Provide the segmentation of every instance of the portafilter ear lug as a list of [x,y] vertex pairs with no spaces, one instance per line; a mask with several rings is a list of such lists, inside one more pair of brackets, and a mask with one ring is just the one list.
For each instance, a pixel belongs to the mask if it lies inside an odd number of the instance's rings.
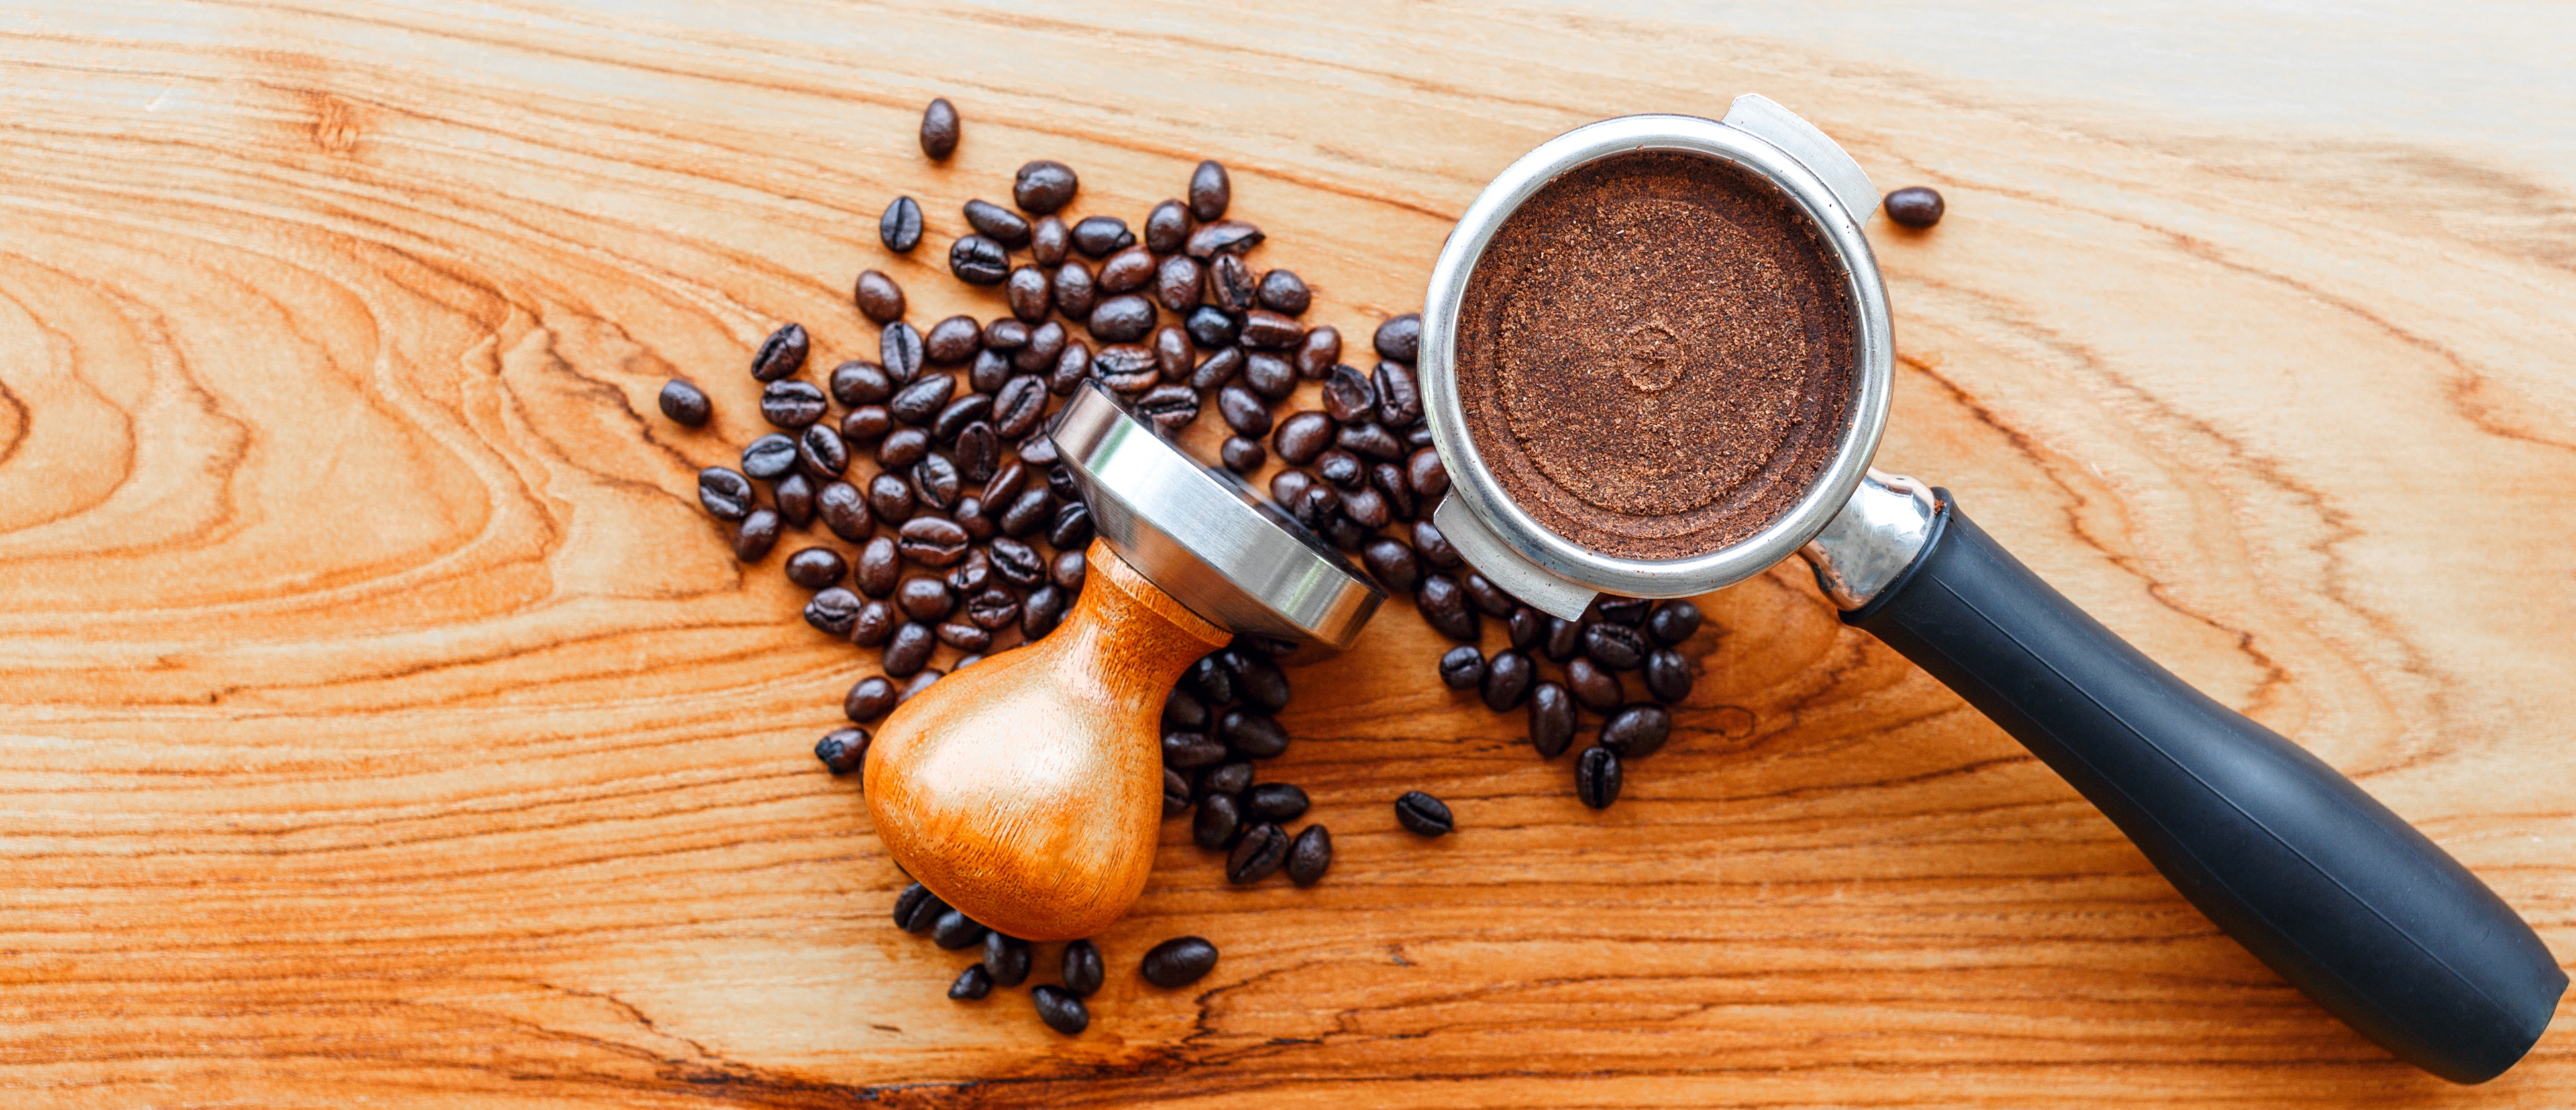
[[1433,523],[1461,557],[1507,593],[1551,615],[1570,621],[1578,619],[1597,595],[1598,591],[1558,576],[1533,563],[1495,536],[1454,491],[1446,495],[1433,513]]
[[1880,201],[1879,192],[1854,159],[1834,141],[1805,120],[1763,96],[1748,93],[1735,99],[1721,123],[1748,133],[1780,149],[1818,176],[1857,223],[1864,223]]

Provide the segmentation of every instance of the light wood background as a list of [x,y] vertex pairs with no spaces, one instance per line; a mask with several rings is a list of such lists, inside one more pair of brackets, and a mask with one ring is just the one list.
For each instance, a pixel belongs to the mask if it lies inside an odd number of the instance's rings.
[[[1970,62],[1927,47],[1909,60],[1655,15],[1444,5],[1074,5],[79,3],[0,9],[0,1102],[13,1106],[1278,1106],[2565,1106],[2576,1102],[2576,1050],[2564,1017],[2514,1073],[2458,1089],[2388,1061],[2213,931],[2070,789],[1893,653],[1841,628],[1794,566],[1714,596],[1684,734],[1596,814],[1499,719],[1433,681],[1434,637],[1399,605],[1347,657],[1295,672],[1294,749],[1267,774],[1307,786],[1340,851],[1323,885],[1232,890],[1176,824],[1138,912],[1101,939],[1113,971],[1082,1039],[1045,1032],[1017,990],[973,1006],[940,997],[962,959],[894,930],[885,915],[898,885],[852,789],[812,760],[858,655],[804,628],[775,564],[742,572],[694,504],[691,474],[755,433],[747,353],[781,319],[814,329],[819,363],[875,349],[846,292],[871,264],[904,279],[920,319],[1000,304],[931,272],[966,197],[999,195],[1030,156],[1079,166],[1084,210],[1138,217],[1208,155],[1233,166],[1237,201],[1350,335],[1412,307],[1452,214],[1518,152],[1592,118],[1769,94],[1838,136],[1882,185],[1934,184],[1952,215],[1928,236],[1874,226],[1904,355],[1882,465],[1938,480],[2039,570],[2155,656],[2340,766],[2486,878],[2564,955],[2576,955],[2576,498],[2566,478],[2576,442],[2576,219],[2566,182],[2407,135],[2359,138],[2165,111],[2152,89],[2115,104],[1996,92]],[[1133,974],[1145,946],[1183,931],[1214,938],[1224,961],[1193,990],[1156,992]],[[934,231],[919,261],[886,261],[873,222],[896,191],[922,197]],[[711,386],[719,425],[691,434],[651,414],[655,388],[675,373]],[[1396,831],[1388,801],[1412,787],[1450,799],[1463,831],[1428,844]],[[944,93],[968,121],[958,157],[933,167],[912,144],[920,104]],[[2535,109],[2519,125],[2564,146],[2566,120]],[[2481,70],[2469,51],[2408,77]]]

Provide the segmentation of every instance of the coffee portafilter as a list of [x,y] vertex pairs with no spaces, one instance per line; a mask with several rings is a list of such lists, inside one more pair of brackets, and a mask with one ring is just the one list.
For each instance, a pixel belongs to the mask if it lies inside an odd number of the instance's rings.
[[[2322,760],[2189,686],[2067,601],[1970,520],[1949,491],[1870,468],[1887,418],[1894,352],[1887,296],[1862,228],[1879,195],[1859,166],[1827,136],[1768,99],[1744,95],[1721,121],[1678,115],[1631,116],[1594,123],[1547,142],[1506,168],[1467,209],[1440,255],[1426,297],[1417,370],[1432,438],[1454,484],[1433,520],[1467,562],[1509,593],[1560,618],[1575,619],[1598,594],[1673,598],[1707,592],[1758,574],[1793,554],[1805,559],[1847,623],[1878,636],[1993,719],[2099,807],[2193,905],[2333,1015],[2407,1062],[2455,1083],[2482,1083],[2518,1062],[2546,1027],[2568,980],[2538,936],[2473,873]],[[1835,454],[1791,508],[1754,535],[1713,552],[1665,562],[1618,558],[1579,545],[1541,525],[1494,477],[1468,430],[1456,369],[1459,310],[1479,256],[1517,206],[1576,166],[1636,151],[1677,151],[1729,162],[1773,184],[1805,212],[1844,273],[1856,323],[1851,401]]]

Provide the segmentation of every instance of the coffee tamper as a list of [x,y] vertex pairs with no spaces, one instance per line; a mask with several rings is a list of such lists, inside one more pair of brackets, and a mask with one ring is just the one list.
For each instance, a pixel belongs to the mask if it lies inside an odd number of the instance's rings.
[[1163,811],[1159,715],[1171,686],[1192,663],[1242,634],[1314,654],[1350,646],[1386,595],[1345,558],[1234,478],[1195,461],[1123,408],[1099,383],[1085,382],[1060,412],[1051,436],[1092,512],[1098,537],[1088,550],[1089,574],[1073,610],[1051,635],[951,674],[895,709],[865,757],[863,788],[876,831],[898,864],[940,898],[978,923],[1022,940],[1060,940],[1094,935],[1124,913],[1143,888],[1153,860]]

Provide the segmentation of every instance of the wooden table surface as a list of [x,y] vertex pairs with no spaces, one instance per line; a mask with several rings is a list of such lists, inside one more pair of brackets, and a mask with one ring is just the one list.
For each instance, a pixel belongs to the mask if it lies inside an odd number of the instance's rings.
[[[1413,307],[1448,224],[1493,172],[1542,139],[1596,117],[1769,95],[1838,136],[1882,186],[1936,185],[1951,215],[1929,235],[1871,227],[1895,308],[1901,361],[1882,466],[1938,480],[2041,573],[2154,656],[2342,768],[2488,880],[2563,955],[2576,954],[2576,497],[2561,483],[2576,447],[2576,227],[2568,180],[2409,132],[2357,136],[2165,105],[2152,88],[2060,97],[1967,55],[1726,32],[1687,13],[1421,5],[490,4],[21,2],[0,16],[0,1100],[13,1107],[1359,1105],[1518,1106],[2565,1106],[2576,1102],[2576,1044],[2563,1017],[2517,1070],[2461,1089],[2389,1061],[2213,930],[2074,792],[1921,672],[1839,623],[1795,565],[1712,596],[1680,735],[1597,814],[1499,718],[1433,681],[1437,639],[1401,604],[1351,654],[1295,672],[1294,749],[1264,776],[1306,785],[1340,849],[1324,884],[1231,889],[1176,823],[1138,910],[1101,939],[1113,972],[1078,1040],[1038,1027],[1020,991],[968,1006],[940,996],[964,961],[887,924],[898,886],[855,792],[811,757],[861,659],[803,626],[775,563],[743,571],[694,504],[692,474],[754,434],[747,352],[783,319],[812,328],[820,361],[875,349],[846,292],[863,266],[904,279],[918,320],[999,305],[875,244],[875,214],[897,192],[922,197],[939,247],[1023,159],[1053,156],[1083,172],[1082,210],[1138,217],[1208,156],[1233,167],[1236,202],[1348,335]],[[1134,976],[1145,946],[1187,931],[1224,948],[1210,979],[1167,993]],[[657,386],[676,373],[711,385],[719,423],[693,434],[653,414]],[[1450,799],[1462,831],[1433,843],[1397,831],[1388,801],[1410,787]],[[966,142],[946,166],[914,148],[917,112],[935,94],[963,109]],[[2467,52],[2401,70],[2430,101],[2483,70]],[[2565,116],[2501,104],[2539,139],[2565,146]]]

